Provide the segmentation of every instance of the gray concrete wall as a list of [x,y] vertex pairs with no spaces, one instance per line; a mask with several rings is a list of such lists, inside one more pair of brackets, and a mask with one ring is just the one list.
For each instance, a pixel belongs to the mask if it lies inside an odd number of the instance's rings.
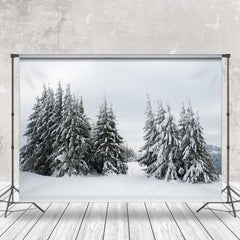
[[[240,1],[232,0],[225,1],[221,0],[203,0],[199,1],[193,0],[90,0],[43,0],[39,1],[29,0],[0,0],[0,143],[0,181],[10,180],[10,80],[11,74],[9,53],[50,53],[125,54],[131,54],[206,53],[231,53],[231,137],[231,180],[240,180],[240,93]],[[223,100],[223,147],[226,143],[226,101]],[[18,113],[16,119],[16,130],[15,141],[18,146]],[[18,100],[19,85],[16,76],[16,100]],[[224,77],[223,86],[223,99],[225,99],[226,82]],[[18,157],[16,152],[16,179],[18,174]],[[16,101],[16,114],[19,110],[18,101]],[[224,148],[223,159],[226,160],[226,152]],[[222,76],[225,77],[225,69]],[[18,70],[15,75],[18,76]]]

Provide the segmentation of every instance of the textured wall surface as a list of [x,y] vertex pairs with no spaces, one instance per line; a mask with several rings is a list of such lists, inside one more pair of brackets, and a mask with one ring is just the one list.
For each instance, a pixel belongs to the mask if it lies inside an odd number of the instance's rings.
[[[231,105],[230,109],[231,115],[231,180],[240,180],[240,85],[240,1],[234,0],[225,1],[221,0],[204,0],[200,1],[190,0],[95,0],[50,0],[0,0],[0,181],[10,180],[10,90],[11,84],[10,53],[50,53],[125,54],[132,54],[205,53],[231,53],[231,65],[230,70],[231,80]],[[17,64],[16,62],[16,123],[15,143],[18,147],[18,94],[19,90]],[[223,147],[226,146],[226,101],[223,100],[223,120],[222,137]],[[224,65],[223,72],[223,98],[225,100],[226,84],[225,76],[226,71]],[[16,176],[18,172],[18,156],[16,147]],[[226,161],[226,152],[224,147],[223,152],[223,161]]]

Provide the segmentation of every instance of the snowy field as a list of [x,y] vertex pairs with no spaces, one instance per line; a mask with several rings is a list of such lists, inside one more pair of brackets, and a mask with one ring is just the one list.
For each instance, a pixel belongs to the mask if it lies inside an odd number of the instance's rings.
[[154,178],[147,178],[146,174],[137,162],[132,162],[128,163],[129,169],[127,175],[90,176],[74,176],[70,177],[66,176],[62,177],[49,177],[27,172],[20,172],[20,201],[49,202],[131,202],[195,202],[218,201],[222,201],[221,196],[221,181],[208,184],[202,183],[194,184],[177,181],[168,182]]

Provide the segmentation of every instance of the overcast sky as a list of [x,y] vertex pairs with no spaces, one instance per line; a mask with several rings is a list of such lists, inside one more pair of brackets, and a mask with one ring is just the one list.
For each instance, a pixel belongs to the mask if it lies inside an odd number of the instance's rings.
[[146,96],[148,93],[152,102],[153,110],[156,111],[157,107],[157,100],[161,99],[164,104],[170,104],[172,112],[178,122],[181,103],[191,102],[194,111],[199,113],[200,118],[200,122],[204,130],[204,135],[206,142],[217,146],[221,146],[221,60],[176,60],[171,59],[165,60],[93,60],[42,60],[38,59],[33,60],[21,59],[20,68],[20,147],[25,143],[25,138],[22,136],[25,130],[28,116],[32,111],[36,96],[41,94],[43,82],[55,89],[59,79],[64,90],[68,82],[70,83],[72,92],[77,94],[83,97],[85,111],[92,121],[96,121],[96,115],[105,95],[109,104],[111,104],[117,119],[119,132],[128,144],[137,151],[143,144],[143,129],[145,120]]

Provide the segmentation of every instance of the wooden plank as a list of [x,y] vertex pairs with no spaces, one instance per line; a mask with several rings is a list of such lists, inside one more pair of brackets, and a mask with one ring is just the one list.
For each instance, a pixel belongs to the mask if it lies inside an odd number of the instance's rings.
[[192,213],[188,207],[183,203],[168,203],[167,205],[169,208],[173,216],[181,230],[186,239],[192,239],[197,240],[197,239],[201,240],[208,239],[212,239],[208,232],[206,230],[196,218]]
[[129,239],[128,219],[127,218],[127,208],[126,203],[112,203],[110,204],[109,204],[107,217],[105,229],[104,240],[113,240],[111,239],[125,240]]
[[[229,229],[239,240],[240,232],[240,217],[234,218],[232,212],[231,214],[227,211],[231,210],[230,205],[222,204],[210,204],[207,210],[201,210],[204,211],[211,211],[218,217],[220,221],[222,221],[225,226],[225,228]],[[235,202],[235,206],[240,206],[239,202],[237,205]]]
[[149,222],[147,213],[145,207],[143,203],[128,203],[129,224],[130,232],[130,239],[133,240],[144,240],[149,239],[147,240],[155,239],[155,237],[153,231],[152,231],[150,222]]
[[89,206],[82,224],[80,227],[78,234],[76,239],[85,240],[90,240],[103,239],[105,220],[106,215],[107,205],[106,203],[90,203]]
[[52,233],[49,239],[53,240],[54,239],[58,240],[61,239],[68,240],[76,239],[77,234],[78,232],[88,205],[87,203],[70,203],[67,209],[63,215],[61,219]]
[[153,227],[153,229],[156,239],[184,239],[184,237],[179,229],[170,212],[165,203],[146,203],[147,210]]
[[[223,239],[234,240],[238,239],[234,233],[227,227],[227,225],[222,222],[212,211],[206,210],[201,210],[200,212],[196,213],[196,212],[202,205],[203,204],[195,203],[190,203],[186,205],[191,209],[193,213],[198,219],[213,238],[214,239]],[[223,216],[227,217],[230,222],[230,217],[232,220],[232,216],[230,214],[226,215],[226,211],[224,214],[222,211],[222,216]],[[221,204],[217,204],[219,208],[224,210],[224,206]],[[211,207],[213,207],[213,204],[211,204]]]
[[[33,227],[37,222],[43,215],[43,214],[39,209],[32,205],[30,209],[29,209],[16,221],[11,226],[3,235],[4,239],[11,239],[18,240],[22,240]],[[43,204],[38,204],[41,208],[46,209],[48,208],[50,204],[49,203],[45,203]]]
[[[234,191],[235,189],[240,195],[240,182],[234,182],[230,183],[230,186],[233,187]],[[234,193],[233,196],[236,196]],[[238,197],[237,197],[238,199],[240,198]]]
[[[5,201],[7,201],[10,193],[10,191],[7,192],[7,193],[3,195],[0,199],[1,200],[0,203],[0,217],[4,215],[4,212],[6,208],[6,204],[7,203],[1,201]],[[11,185],[7,182],[0,182],[0,195],[7,191],[10,186]],[[14,195],[16,195],[15,193]]]
[[68,205],[67,203],[55,203],[51,205],[37,223],[37,224],[34,225],[33,229],[29,232],[28,233],[24,239],[27,240],[27,239],[32,240],[41,240],[48,239],[48,238],[60,219],[62,215],[66,209]]
[[0,182],[0,196],[9,186],[10,188],[10,183],[8,182]]
[[[15,212],[10,212],[7,218],[1,217],[0,218],[0,237],[20,218],[25,212],[27,210],[31,207],[31,204],[17,204],[12,206],[10,210]],[[3,214],[4,216],[4,213]]]

